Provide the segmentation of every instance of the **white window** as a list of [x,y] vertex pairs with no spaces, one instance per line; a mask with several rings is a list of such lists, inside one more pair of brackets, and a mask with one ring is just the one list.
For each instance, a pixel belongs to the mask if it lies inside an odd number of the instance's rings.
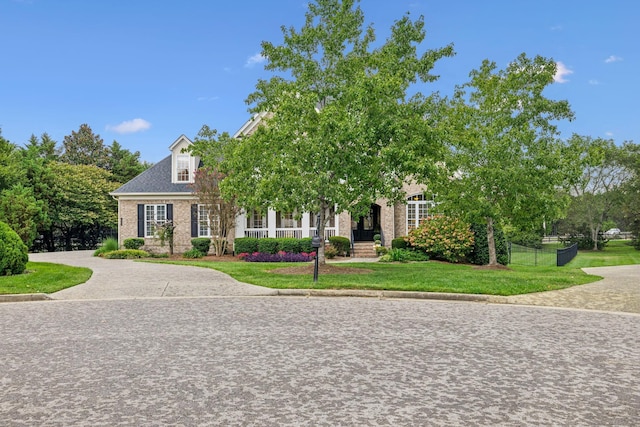
[[406,221],[407,225],[406,229],[407,233],[412,230],[418,227],[423,220],[427,218],[431,214],[430,211],[434,206],[434,202],[430,200],[428,201],[423,194],[407,197],[407,210]]
[[145,205],[145,237],[155,237],[156,231],[157,226],[164,224],[166,221],[166,207],[165,203],[160,205]]
[[253,210],[247,214],[247,229],[262,229],[268,227],[267,222],[267,217],[256,210]]
[[212,230],[219,230],[219,217],[216,215],[211,215],[214,217],[209,220],[208,211],[205,205],[198,205],[198,237],[212,237]]
[[296,219],[294,213],[286,213],[276,212],[276,228],[301,228],[301,219]]
[[190,156],[187,154],[178,154],[176,157],[176,164],[177,182],[189,182],[191,177],[190,170]]

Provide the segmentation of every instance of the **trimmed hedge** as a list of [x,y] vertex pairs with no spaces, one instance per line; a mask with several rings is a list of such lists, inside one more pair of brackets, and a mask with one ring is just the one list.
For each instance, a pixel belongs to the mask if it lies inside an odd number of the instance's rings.
[[9,275],[20,274],[24,273],[28,259],[28,249],[19,236],[8,224],[0,221],[0,276]]
[[345,255],[349,253],[351,244],[350,239],[342,236],[330,236],[329,239],[330,244],[336,249],[339,255]]
[[234,251],[236,254],[245,253],[253,253],[257,252],[274,254],[281,251],[288,253],[310,253],[314,251],[311,245],[312,241],[312,237],[298,239],[294,238],[253,238],[245,237],[243,238],[236,238],[234,242]]
[[258,252],[270,254],[274,254],[278,252],[279,243],[278,239],[272,238],[262,238],[264,239],[259,239],[258,244]]
[[149,253],[145,251],[141,250],[129,249],[125,249],[123,250],[118,250],[110,252],[104,254],[104,258],[109,259],[131,259],[144,258],[149,257]]
[[234,250],[236,254],[243,253],[251,253],[258,252],[258,242],[260,239],[248,237],[242,238],[236,238],[234,241]]
[[409,247],[408,243],[405,239],[404,237],[393,238],[391,245],[392,249],[405,249]]
[[[475,223],[471,225],[471,229],[474,234],[474,245],[472,250],[468,257],[469,262],[478,265],[487,265],[489,262],[489,255],[487,235],[487,224]],[[494,227],[494,238],[496,245],[496,253],[498,264],[507,265],[509,260],[508,249],[507,242],[503,232],[500,228]]]
[[208,238],[195,238],[191,240],[192,247],[193,245],[193,250],[195,250],[199,251],[202,255],[203,256],[207,254],[208,254],[210,248],[211,240]]
[[144,244],[144,239],[142,238],[128,238],[123,241],[123,245],[125,249],[140,249]]

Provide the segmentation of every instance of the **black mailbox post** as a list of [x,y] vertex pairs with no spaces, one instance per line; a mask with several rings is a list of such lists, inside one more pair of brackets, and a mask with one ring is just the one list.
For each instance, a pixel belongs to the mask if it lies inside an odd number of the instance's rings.
[[312,248],[314,248],[316,253],[315,258],[314,272],[314,276],[313,281],[316,282],[318,281],[318,267],[319,249],[321,245],[321,238],[318,236],[313,236],[311,244]]

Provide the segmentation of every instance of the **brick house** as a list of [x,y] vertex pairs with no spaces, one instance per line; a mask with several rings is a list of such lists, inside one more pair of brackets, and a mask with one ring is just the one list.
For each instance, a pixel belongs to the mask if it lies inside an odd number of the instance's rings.
[[[192,192],[190,185],[193,181],[196,168],[200,165],[200,159],[182,151],[192,143],[186,136],[182,135],[169,146],[170,155],[110,194],[118,200],[118,233],[120,245],[126,238],[139,237],[146,239],[144,249],[156,252],[168,252],[168,246],[162,247],[155,233],[155,225],[171,220],[174,224],[174,252],[179,253],[192,249],[191,239],[197,237],[211,237],[205,209],[198,204],[197,198]],[[433,202],[424,196],[425,186],[408,183],[405,187],[406,202],[390,206],[382,199],[372,204],[368,216],[353,219],[346,211],[340,214],[325,228],[325,240],[334,235],[347,236],[354,244],[355,256],[370,256],[373,248],[373,235],[381,234],[384,246],[390,247],[393,238],[405,235],[431,213]],[[243,212],[237,217],[235,229],[229,239],[231,248],[233,239],[240,237],[270,238],[275,237],[310,237],[316,234],[315,219],[308,213],[304,213],[299,220],[291,213],[269,211],[265,214],[254,212]],[[262,116],[257,115],[243,125],[234,136],[249,135],[259,124]]]

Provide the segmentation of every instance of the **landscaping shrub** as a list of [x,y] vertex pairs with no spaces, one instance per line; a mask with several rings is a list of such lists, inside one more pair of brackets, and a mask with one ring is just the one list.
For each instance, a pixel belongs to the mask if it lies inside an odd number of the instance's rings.
[[[579,244],[578,245],[578,250],[593,250],[594,246],[594,242],[590,235],[572,235],[567,239],[563,239],[562,242],[567,248],[575,243]],[[602,250],[609,241],[599,234],[597,245],[598,250]]]
[[0,221],[0,276],[7,275],[21,274],[25,271],[28,260],[28,249],[19,236],[8,224]]
[[145,258],[149,256],[149,255],[146,251],[133,249],[125,249],[121,250],[117,250],[104,254],[104,258],[109,259],[128,259]]
[[106,253],[109,252],[120,249],[119,248],[119,247],[117,239],[112,238],[108,238],[102,242],[102,246],[95,251],[94,250],[93,256],[101,256]]
[[407,249],[397,248],[393,248],[382,256],[379,261],[382,262],[398,262],[421,261],[428,261],[429,259],[428,255],[421,251],[416,251]]
[[[474,245],[472,250],[468,257],[469,262],[478,265],[487,265],[489,262],[489,253],[487,237],[487,224],[475,223],[470,226],[474,236]],[[496,253],[498,264],[507,265],[509,261],[508,246],[503,231],[495,226],[494,229],[494,238],[496,246]]]
[[342,256],[347,255],[350,251],[351,242],[349,238],[341,236],[329,236],[329,242],[336,250],[338,255]]
[[292,238],[279,238],[278,241],[278,250],[289,253],[301,253],[301,246],[300,239]]
[[210,248],[211,240],[208,238],[195,238],[191,240],[192,247],[193,245],[193,250],[196,250],[200,252],[202,257],[203,256],[207,254],[208,254]]
[[315,252],[309,253],[286,253],[282,251],[274,254],[266,253],[260,253],[258,252],[250,254],[246,253],[242,253],[238,255],[240,258],[248,262],[307,262],[313,260],[315,256]]
[[299,239],[300,248],[300,252],[303,253],[309,253],[314,252],[314,248],[312,246],[312,239],[311,237],[307,237],[305,238]]
[[385,255],[388,251],[388,250],[386,247],[382,246],[376,246],[375,250],[377,256]]
[[123,241],[123,245],[125,249],[140,249],[144,244],[144,239],[142,238],[128,238]]
[[422,221],[419,227],[411,231],[408,237],[408,241],[411,246],[417,249],[424,251],[430,258],[451,262],[462,262],[471,251],[474,243],[474,237],[469,225],[465,222],[459,219],[439,215],[428,218]]
[[234,241],[234,250],[236,254],[243,253],[251,253],[258,252],[258,241],[262,239],[247,237],[242,238],[236,238]]
[[187,251],[182,254],[183,258],[194,259],[202,258],[205,254],[199,250],[195,248],[192,249]]
[[408,247],[408,242],[404,239],[408,238],[406,236],[404,237],[393,238],[391,245],[392,249],[404,249]]
[[334,246],[329,246],[325,248],[325,252],[324,253],[326,258],[331,259],[335,258],[335,256],[337,256],[339,252],[338,251]]
[[264,239],[259,239],[258,244],[258,252],[265,253],[274,254],[278,252],[278,242],[276,239],[272,238],[262,238]]

